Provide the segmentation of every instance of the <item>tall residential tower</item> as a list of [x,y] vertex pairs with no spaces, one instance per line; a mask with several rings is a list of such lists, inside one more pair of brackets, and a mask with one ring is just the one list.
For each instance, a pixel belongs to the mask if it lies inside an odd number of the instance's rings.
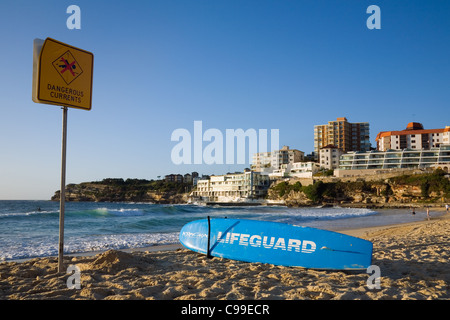
[[316,160],[318,156],[320,149],[329,145],[333,145],[344,152],[353,151],[370,151],[371,146],[369,134],[369,122],[357,123],[349,123],[345,117],[336,118],[336,121],[329,121],[328,124],[322,125],[314,125],[314,149]]

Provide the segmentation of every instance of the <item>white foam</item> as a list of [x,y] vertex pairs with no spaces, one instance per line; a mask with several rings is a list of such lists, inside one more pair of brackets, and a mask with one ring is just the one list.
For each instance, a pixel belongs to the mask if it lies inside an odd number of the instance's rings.
[[144,211],[140,209],[136,208],[121,208],[115,209],[103,207],[102,208],[98,208],[94,210],[97,214],[103,215],[122,216],[135,216],[144,215]]
[[[150,246],[168,244],[175,244],[179,242],[179,232],[172,233],[147,233],[133,234],[97,235],[78,237],[66,237],[64,247],[65,254],[107,250],[112,249],[140,248]],[[58,239],[54,237],[50,238],[46,237],[39,240],[16,242],[6,243],[2,244],[0,252],[0,261],[38,257],[51,256],[56,256],[58,253]]]
[[265,212],[260,212],[260,216],[271,221],[281,222],[293,224],[297,224],[312,220],[332,220],[349,218],[362,217],[377,214],[377,212],[369,209],[353,208],[340,208],[332,207],[330,208],[300,208],[296,209],[290,208],[286,208],[286,210],[278,210],[274,212],[269,211]]
[[35,210],[37,211],[19,212],[0,213],[0,218],[15,217],[25,216],[50,214],[52,213],[56,213],[58,211],[50,211],[40,210],[42,211]]

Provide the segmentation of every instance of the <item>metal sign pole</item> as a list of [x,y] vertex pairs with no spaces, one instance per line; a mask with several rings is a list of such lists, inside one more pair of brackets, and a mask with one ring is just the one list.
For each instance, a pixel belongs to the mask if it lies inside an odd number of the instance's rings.
[[67,131],[67,119],[68,109],[65,105],[63,108],[62,106],[63,112],[62,141],[61,166],[61,177],[60,200],[60,209],[59,232],[58,260],[58,273],[63,272],[63,261],[64,239],[64,224],[65,202],[65,189],[66,167],[66,153]]

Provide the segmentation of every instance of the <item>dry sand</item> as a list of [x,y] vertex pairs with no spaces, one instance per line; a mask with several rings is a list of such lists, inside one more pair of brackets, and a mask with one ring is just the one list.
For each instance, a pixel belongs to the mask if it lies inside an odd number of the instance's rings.
[[362,272],[326,271],[285,267],[256,263],[249,263],[217,258],[209,259],[205,256],[185,249],[166,251],[138,251],[134,252],[108,251],[92,256],[66,257],[65,265],[75,264],[81,271],[81,289],[68,289],[66,284],[69,274],[56,274],[57,258],[41,258],[20,262],[0,262],[0,299],[198,299],[326,299],[349,300],[360,299],[450,299],[450,218],[448,214],[436,219],[403,225],[344,231],[343,232],[372,241],[374,245],[373,264],[380,268],[381,278],[380,289],[369,289],[367,285],[369,274]]

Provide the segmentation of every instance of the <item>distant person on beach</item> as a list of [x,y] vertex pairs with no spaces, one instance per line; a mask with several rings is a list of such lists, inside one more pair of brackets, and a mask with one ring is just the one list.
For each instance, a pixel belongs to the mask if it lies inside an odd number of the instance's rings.
[[446,209],[447,214],[449,211],[449,205],[447,204],[445,205]]
[[411,207],[411,211],[412,215],[415,215],[415,211],[414,207]]
[[430,220],[429,207],[428,205],[427,208],[427,219]]

